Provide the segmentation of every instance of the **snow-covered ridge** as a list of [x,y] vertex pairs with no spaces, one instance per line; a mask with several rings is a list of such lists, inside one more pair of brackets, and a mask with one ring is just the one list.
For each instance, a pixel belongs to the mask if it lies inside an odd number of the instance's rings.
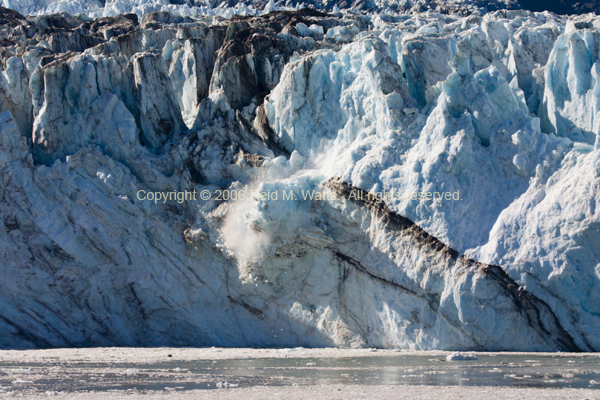
[[[465,16],[428,13],[392,17],[346,13],[327,14],[308,9],[249,17],[189,16],[166,12],[98,18],[65,14],[26,16],[0,8],[0,203],[0,347],[121,345],[322,346],[541,351],[600,349],[600,310],[600,160],[598,82],[600,20],[593,16],[562,17],[549,13],[507,11]],[[156,203],[138,200],[137,191],[232,190],[297,193],[293,197]],[[366,192],[457,193],[460,201],[402,196],[386,200],[385,212],[345,197],[312,200],[301,193],[328,190],[328,182],[340,182]],[[410,228],[405,229],[390,219],[391,214]]]

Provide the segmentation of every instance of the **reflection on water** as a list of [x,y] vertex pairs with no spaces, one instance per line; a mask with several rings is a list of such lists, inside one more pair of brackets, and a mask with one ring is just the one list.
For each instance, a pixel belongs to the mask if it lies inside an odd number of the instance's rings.
[[600,358],[596,355],[584,356],[546,355],[540,356],[507,354],[479,355],[479,360],[451,361],[428,355],[404,355],[399,353],[393,356],[338,358],[280,358],[172,361],[133,364],[121,363],[57,362],[53,364],[43,363],[5,363],[0,366],[0,394],[8,391],[19,392],[69,391],[150,390],[180,390],[279,385],[348,384],[381,385],[445,385],[563,388],[600,388]]

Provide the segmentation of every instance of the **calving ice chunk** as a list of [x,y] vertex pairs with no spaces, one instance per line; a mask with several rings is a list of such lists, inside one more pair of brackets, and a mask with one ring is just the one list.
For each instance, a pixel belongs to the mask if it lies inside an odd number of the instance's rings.
[[[251,4],[217,8],[205,3],[28,1],[6,0],[3,4],[35,17],[0,7],[1,66],[0,81],[0,331],[0,347],[145,346],[296,346],[536,351],[599,351],[600,322],[600,145],[598,123],[599,20],[594,16],[563,16],[525,11],[485,12],[466,0],[456,4],[465,14],[422,12],[376,0],[370,12],[355,13],[315,1],[315,9],[297,9],[295,3],[270,2],[260,11]],[[46,14],[52,11],[84,12],[88,15]]]

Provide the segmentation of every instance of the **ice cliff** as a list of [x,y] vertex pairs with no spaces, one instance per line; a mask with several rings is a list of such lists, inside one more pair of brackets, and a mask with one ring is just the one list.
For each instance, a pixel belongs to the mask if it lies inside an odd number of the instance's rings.
[[[157,12],[91,16],[65,14],[27,16],[0,7],[0,347],[111,346],[325,346],[495,350],[600,351],[600,151],[600,19],[592,15],[568,17],[520,10],[444,15],[431,12],[400,16],[343,12],[329,14],[307,9],[233,17]],[[186,191],[211,192],[211,199],[157,202],[139,200],[139,192]],[[391,193],[447,193],[452,197],[384,196]],[[230,193],[246,190],[245,199],[214,198],[219,191]],[[252,198],[251,189],[267,195]]]

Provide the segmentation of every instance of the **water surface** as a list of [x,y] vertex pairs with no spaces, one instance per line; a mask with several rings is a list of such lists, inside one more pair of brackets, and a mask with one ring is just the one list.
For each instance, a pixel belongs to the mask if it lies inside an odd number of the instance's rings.
[[554,355],[541,355],[504,353],[478,354],[478,360],[448,361],[442,356],[391,353],[387,355],[352,357],[294,357],[291,352],[288,356],[268,358],[174,360],[168,358],[141,362],[112,361],[101,360],[73,361],[63,360],[36,362],[0,361],[0,393],[64,392],[130,390],[144,391],[157,390],[177,391],[258,386],[335,384],[340,385],[391,385],[482,386],[551,388],[600,388],[600,357],[596,355],[571,355],[558,353]]

